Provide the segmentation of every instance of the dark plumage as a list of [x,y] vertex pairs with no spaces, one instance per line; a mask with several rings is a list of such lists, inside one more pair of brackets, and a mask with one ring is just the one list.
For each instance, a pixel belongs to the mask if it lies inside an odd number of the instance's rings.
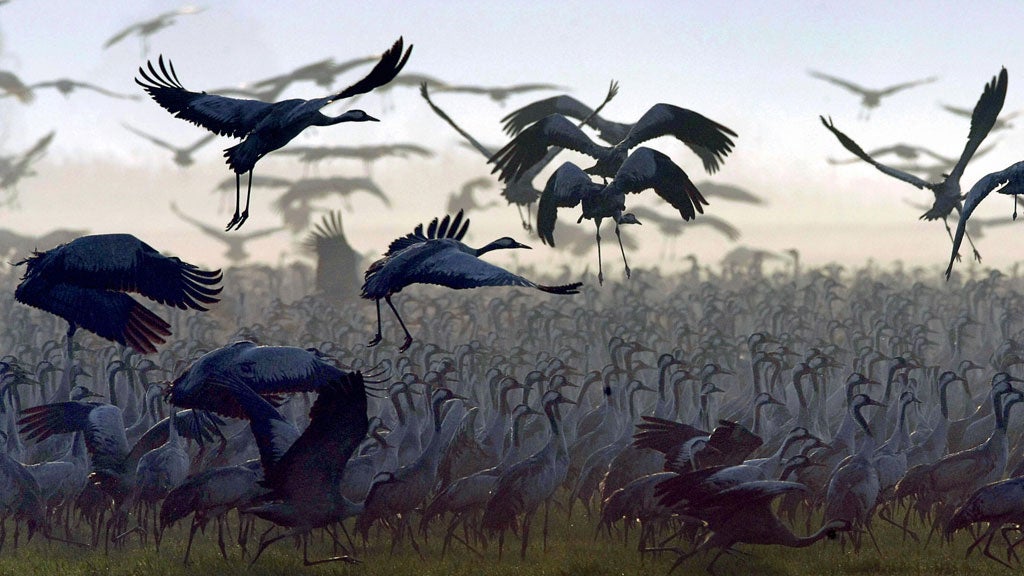
[[508,237],[500,238],[478,249],[472,248],[460,242],[468,228],[469,222],[461,211],[453,218],[447,216],[439,221],[435,218],[424,233],[422,224],[417,226],[414,232],[393,241],[383,258],[374,262],[366,271],[361,297],[376,301],[378,326],[377,333],[369,345],[376,345],[381,339],[380,299],[384,299],[392,309],[406,334],[406,338],[399,350],[404,351],[413,341],[390,297],[407,286],[418,283],[434,284],[456,289],[475,288],[485,286],[518,286],[529,287],[556,294],[576,294],[582,282],[559,286],[543,286],[479,259],[485,253],[498,249],[530,248]]
[[[368,92],[391,81],[405,65],[413,47],[403,51],[403,41],[400,37],[391,48],[383,54],[375,67],[362,79],[336,94],[311,100],[291,99],[273,103],[242,99],[189,91],[182,86],[171,63],[164,63],[162,56],[158,59],[159,72],[150,61],[147,66],[148,71],[140,66],[136,82],[146,90],[158,104],[176,116],[220,135],[243,139],[241,143],[226,149],[225,154],[228,164],[236,174],[236,211],[228,225],[228,229],[240,227],[247,218],[252,172],[255,165],[264,155],[285,145],[309,126],[324,126],[353,121],[378,121],[361,110],[350,110],[336,117],[329,117],[320,112],[321,108],[334,102]],[[245,210],[240,213],[240,175],[248,171],[250,178]]]
[[968,220],[982,200],[988,196],[993,190],[1003,195],[1011,195],[1015,196],[1013,219],[1017,218],[1017,210],[1016,197],[1020,194],[1024,194],[1024,161],[1013,164],[1003,170],[989,174],[979,180],[966,195],[954,237],[950,261],[945,273],[947,281],[951,274],[953,263],[957,258],[960,245],[965,234]]
[[84,236],[44,252],[36,252],[16,265],[26,264],[27,269],[14,294],[18,301],[60,316],[69,322],[69,335],[79,326],[104,338],[133,348],[142,353],[152,353],[170,334],[170,324],[143,306],[126,293],[135,292],[163,304],[183,309],[207,310],[205,305],[217,302],[221,287],[214,287],[221,279],[221,271],[206,271],[175,257],[165,256],[129,233]]

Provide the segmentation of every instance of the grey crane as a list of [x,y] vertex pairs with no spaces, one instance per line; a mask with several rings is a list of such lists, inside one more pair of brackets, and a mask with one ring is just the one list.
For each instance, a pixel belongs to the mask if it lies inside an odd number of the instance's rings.
[[532,167],[546,156],[551,146],[577,151],[596,159],[595,165],[585,170],[588,174],[610,178],[614,176],[633,148],[650,139],[671,135],[684,143],[702,159],[705,169],[713,174],[733,148],[734,131],[696,112],[665,103],[659,103],[651,107],[632,127],[624,139],[611,146],[603,146],[594,142],[577,126],[562,115],[554,114],[545,117],[525,129],[489,159],[494,166],[492,173],[499,173],[499,178],[505,182],[519,179]]
[[174,24],[179,16],[201,13],[204,9],[193,6],[186,6],[179,9],[163,13],[149,19],[137,22],[123,29],[112,36],[105,42],[103,48],[107,49],[128,37],[134,35],[139,36],[143,55],[147,52],[149,37],[157,32]]
[[[317,388],[318,396],[311,409],[309,426],[300,435],[271,404],[244,383],[237,382],[226,384],[248,418],[259,449],[264,475],[263,485],[271,490],[264,503],[245,510],[290,530],[269,539],[264,537],[251,563],[255,563],[266,548],[275,542],[290,536],[304,536],[314,529],[328,526],[360,511],[362,507],[347,500],[338,488],[345,465],[368,431],[367,396],[362,374],[358,371],[327,380]],[[335,557],[317,561],[309,561],[305,537],[303,543],[303,559],[306,566],[336,561],[357,562],[348,556]]]
[[599,283],[603,283],[600,249],[600,227],[603,220],[609,218],[615,222],[627,278],[631,275],[621,240],[619,225],[626,223],[639,223],[634,216],[625,212],[625,194],[636,193],[653,188],[658,195],[678,210],[683,220],[692,220],[698,212],[703,213],[702,204],[708,204],[682,169],[663,154],[650,148],[640,147],[633,151],[621,165],[610,183],[604,185],[593,182],[589,175],[574,164],[566,162],[553,173],[546,184],[538,208],[538,233],[545,244],[555,246],[554,231],[558,208],[582,206],[580,221],[585,218],[595,221],[599,266]]
[[[1001,118],[997,119],[992,129],[993,132],[1014,128],[1010,122],[1011,120],[1019,116],[1022,112],[1020,109],[1011,113],[1006,114]],[[945,110],[959,116],[971,118],[972,112],[970,109],[944,104],[940,106]]]
[[[532,229],[531,221],[531,208],[540,196],[540,191],[536,189],[532,183],[534,179],[554,158],[561,149],[553,149],[524,171],[518,178],[505,182],[505,187],[501,192],[503,197],[511,204],[515,204],[520,214],[523,228],[528,231]],[[454,129],[475,149],[489,159],[494,156],[494,152],[483,145],[455,123],[450,116],[437,106],[429,97],[427,83],[423,83],[420,88],[421,95],[427,102],[433,111]],[[618,82],[612,81],[609,86],[609,90],[603,102],[587,116],[582,117],[584,123],[592,116],[596,117],[597,113],[618,93]],[[524,206],[526,210],[526,218],[521,214]]]
[[205,234],[221,242],[228,247],[224,255],[232,264],[238,264],[244,261],[250,256],[244,245],[250,241],[269,236],[285,229],[281,227],[266,228],[248,232],[244,234],[228,234],[216,227],[208,225],[182,212],[173,201],[170,205],[172,212],[182,220],[197,228]]
[[343,300],[355,297],[359,290],[358,275],[362,255],[354,250],[349,243],[344,232],[341,211],[332,211],[323,216],[321,222],[315,225],[303,243],[304,248],[316,255],[316,288],[327,298]]
[[217,302],[221,287],[214,287],[221,279],[221,271],[207,271],[174,257],[163,255],[131,234],[104,234],[84,236],[46,251],[37,253],[16,263],[26,265],[27,270],[15,291],[16,300],[64,318],[69,324],[67,336],[68,369],[71,365],[73,335],[79,326],[106,339],[131,347],[141,353],[151,353],[171,335],[170,324],[129,296],[127,292],[136,292],[157,302],[182,309],[206,310],[204,305]]
[[135,95],[123,94],[109,90],[92,83],[66,78],[60,78],[53,80],[45,81],[34,83],[28,86],[29,90],[34,90],[51,88],[54,89],[66,98],[70,97],[71,93],[77,89],[93,91],[108,97],[118,99],[135,100],[139,100],[141,96]]
[[[32,169],[32,165],[39,161],[45,153],[56,132],[52,131],[38,140],[29,149],[17,156],[8,156],[0,157],[0,190],[8,189],[13,190],[21,179],[36,174]],[[7,202],[14,202],[13,194]]]
[[[293,99],[270,103],[189,91],[182,86],[170,61],[165,64],[162,56],[158,59],[159,72],[152,62],[147,63],[148,71],[140,66],[137,82],[160,105],[174,115],[220,135],[244,139],[240,143],[225,150],[226,161],[236,175],[236,210],[226,229],[238,229],[248,217],[249,198],[251,194],[251,179],[254,166],[265,155],[284,146],[309,126],[328,126],[344,122],[379,121],[361,110],[350,110],[334,117],[325,116],[320,109],[334,102],[368,92],[391,81],[405,65],[413,47],[403,51],[403,40],[401,36],[391,48],[384,52],[376,66],[362,79],[341,91],[329,96],[309,100]],[[247,172],[250,176],[245,210],[240,213],[240,175]]]
[[34,99],[34,94],[28,86],[14,73],[6,70],[0,70],[0,98],[13,97],[17,99],[24,104],[31,103]]
[[979,204],[993,191],[1006,195],[1014,195],[1014,208],[1013,219],[1016,220],[1017,214],[1017,196],[1024,193],[1024,161],[1020,161],[1002,170],[988,174],[979,180],[969,191],[964,199],[964,203],[953,239],[953,246],[949,264],[945,272],[946,280],[950,277],[953,265],[966,231],[967,222]]
[[508,237],[502,237],[478,249],[472,248],[461,242],[468,228],[469,223],[461,211],[454,217],[446,216],[439,222],[436,217],[424,232],[422,223],[411,233],[392,241],[383,258],[372,263],[366,272],[361,294],[363,298],[377,301],[377,332],[368,345],[373,347],[382,340],[380,306],[380,300],[384,299],[394,313],[405,333],[406,339],[398,350],[405,351],[414,340],[390,298],[411,284],[423,283],[435,284],[455,289],[464,289],[488,286],[517,286],[535,288],[544,292],[563,295],[577,294],[582,283],[578,282],[559,286],[541,285],[501,268],[483,261],[479,257],[488,252],[499,249],[530,248]]
[[1013,546],[1008,546],[1007,561],[1003,561],[992,554],[990,548],[995,533],[1007,523],[1019,524],[1024,521],[1024,477],[1015,477],[982,486],[972,493],[962,505],[957,509],[944,528],[945,535],[949,538],[957,531],[979,522],[989,522],[989,527],[977,536],[966,552],[967,556],[984,540],[985,544],[982,550],[983,555],[1010,568],[1014,568],[1008,563]]
[[437,91],[442,92],[450,92],[483,95],[486,95],[499,104],[504,105],[506,100],[511,96],[517,94],[535,91],[546,90],[566,90],[566,88],[558,85],[547,83],[524,83],[507,86],[494,86],[446,85],[437,87]]
[[314,348],[308,349],[286,346],[259,346],[250,341],[238,341],[205,354],[195,361],[173,381],[167,391],[167,399],[174,406],[212,411],[225,416],[237,418],[245,417],[246,412],[237,400],[237,394],[222,385],[226,382],[242,384],[256,393],[275,401],[278,395],[295,392],[311,392],[330,382],[341,380],[349,373],[334,365],[328,357]]
[[124,123],[121,124],[124,128],[159,147],[169,150],[173,153],[173,159],[176,164],[181,167],[188,167],[194,163],[193,154],[208,143],[213,140],[216,135],[212,133],[205,135],[189,146],[181,147],[173,145],[166,141]]
[[[934,195],[934,202],[931,208],[922,215],[920,219],[933,220],[941,218],[952,241],[952,234],[947,219],[948,215],[955,209],[962,214],[961,189],[960,180],[967,165],[992,128],[1003,106],[1006,94],[1008,77],[1006,69],[1002,68],[999,74],[986,84],[972,115],[971,125],[966,144],[957,163],[945,178],[937,182],[929,182],[906,172],[890,167],[875,160],[850,138],[836,128],[830,119],[820,118],[823,125],[832,132],[846,149],[884,173],[921,189],[929,189]],[[981,259],[976,249],[975,257]]]
[[880,89],[869,89],[849,81],[827,74],[809,69],[809,76],[837,85],[862,97],[861,105],[866,117],[870,110],[879,106],[882,98],[913,87],[934,82],[938,78],[933,76],[924,79],[896,84]]

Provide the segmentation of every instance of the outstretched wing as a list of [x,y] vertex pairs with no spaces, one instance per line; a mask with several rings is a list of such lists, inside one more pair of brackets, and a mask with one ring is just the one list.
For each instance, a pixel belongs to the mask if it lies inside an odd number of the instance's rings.
[[139,71],[140,78],[134,79],[159,105],[175,116],[223,136],[238,138],[245,138],[272,108],[273,104],[249,99],[241,99],[190,91],[184,88],[178,79],[172,63],[168,60],[166,64],[161,54],[158,59],[159,72],[152,62],[147,62],[148,71],[140,66]]
[[885,96],[890,95],[902,90],[936,81],[937,77],[934,76],[923,79],[896,84],[885,88],[878,92],[879,96]]
[[646,141],[657,137],[669,135],[681,141],[702,159],[705,170],[709,173],[716,172],[735,144],[731,138],[738,136],[734,131],[696,112],[666,103],[659,103],[651,107],[634,125],[620,146],[630,149]]
[[971,120],[971,126],[965,147],[956,165],[950,173],[949,179],[959,180],[965,169],[967,164],[993,127],[1004,104],[1007,90],[1008,76],[1006,69],[1002,68],[999,74],[986,84],[972,113]]
[[494,166],[492,173],[498,172],[500,180],[506,183],[521,179],[525,172],[544,158],[551,146],[566,148],[589,155],[598,159],[605,148],[596,144],[578,127],[562,115],[554,114],[543,118],[524,130],[489,159]]
[[824,116],[819,116],[822,123],[828,130],[834,134],[843,146],[843,147],[863,160],[873,165],[880,171],[888,175],[911,184],[920,189],[930,189],[932,184],[918,177],[903,171],[888,166],[876,161],[869,155],[855,142],[835,127],[830,118],[827,121]]
[[810,69],[809,75],[815,78],[817,78],[842,87],[848,90],[862,95],[870,92],[868,89],[849,81],[830,75],[816,71]]
[[684,220],[694,219],[696,212],[703,213],[703,205],[709,204],[683,170],[664,154],[650,148],[639,147],[630,154],[616,173],[615,178],[605,189],[605,193],[638,193],[652,187],[657,194],[679,211]]
[[129,451],[125,434],[123,418],[120,409],[113,405],[79,402],[60,402],[32,407],[21,411],[22,417],[18,422],[21,434],[25,435],[26,439],[42,441],[55,434],[83,432],[87,447],[91,455],[93,468],[97,470],[107,469],[123,472],[127,470],[125,466],[125,459]]
[[1000,193],[1013,194],[1024,193],[1024,161],[1018,162],[1003,170],[989,174],[979,180],[967,193],[954,236],[952,250],[949,264],[945,272],[946,280],[950,277],[953,264],[956,258],[966,230],[967,222],[977,207],[991,192],[1004,183],[1011,182],[1007,187],[999,191]]
[[592,109],[573,97],[566,95],[561,95],[548,98],[531,103],[512,112],[501,119],[504,124],[503,130],[509,135],[514,137],[527,127],[547,116],[557,114],[581,120],[585,119],[593,113]]
[[602,188],[593,182],[590,176],[574,164],[567,162],[559,167],[549,178],[540,197],[537,215],[537,225],[538,233],[543,243],[551,246],[555,246],[553,235],[557,217],[557,209],[577,206],[586,194]]
[[451,238],[455,240],[461,240],[468,229],[469,219],[463,217],[463,210],[459,210],[453,220],[449,214],[439,221],[436,217],[429,223],[426,234],[424,233],[422,224],[417,225],[413,232],[392,241],[385,256],[389,256],[413,245],[425,242],[430,239],[436,239]]
[[362,79],[341,91],[324,99],[323,105],[339,100],[369,92],[392,81],[404,67],[411,53],[412,46],[403,52],[403,39],[401,36],[389,49],[382,54],[380,59],[371,71]]

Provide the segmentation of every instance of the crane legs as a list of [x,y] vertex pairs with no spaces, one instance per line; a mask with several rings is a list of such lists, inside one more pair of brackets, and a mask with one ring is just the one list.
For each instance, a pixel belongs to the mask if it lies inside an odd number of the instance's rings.
[[[405,352],[411,344],[413,339],[405,324],[396,308],[393,304],[389,294],[384,298],[396,317],[402,328],[405,333],[405,339],[402,345],[399,349],[399,352]],[[380,310],[380,298],[376,299],[377,317],[377,331],[373,339],[366,346],[372,347],[378,344],[382,339],[381,313]]]
[[247,219],[249,215],[249,206],[251,194],[252,178],[252,169],[248,173],[248,182],[245,209],[239,214],[240,202],[240,173],[236,173],[236,205],[234,215],[226,227],[225,231],[238,230]]
[[622,243],[621,237],[620,228],[618,223],[616,223],[615,231],[618,241],[621,253],[623,258],[626,278],[630,278],[631,271],[628,264]]
[[601,250],[600,219],[596,219],[596,238],[598,254],[599,268],[599,272],[598,276],[600,285],[603,285],[603,270]]

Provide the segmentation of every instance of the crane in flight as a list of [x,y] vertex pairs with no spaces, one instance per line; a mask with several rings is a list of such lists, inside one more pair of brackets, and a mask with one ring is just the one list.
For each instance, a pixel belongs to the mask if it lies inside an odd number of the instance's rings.
[[1024,161],[1020,161],[1002,170],[987,175],[979,180],[967,193],[953,240],[953,246],[949,264],[945,272],[945,278],[949,279],[959,248],[966,233],[967,221],[981,202],[993,191],[1001,194],[1014,196],[1014,205],[1013,220],[1017,219],[1017,196],[1024,193]]
[[425,234],[421,223],[411,233],[392,241],[384,257],[372,263],[366,272],[361,294],[363,298],[376,301],[377,314],[377,332],[367,346],[375,346],[382,340],[380,300],[384,299],[394,313],[405,333],[405,340],[399,350],[404,352],[412,343],[413,338],[390,298],[408,285],[420,283],[433,284],[455,289],[465,289],[486,286],[518,286],[534,288],[550,293],[565,295],[578,293],[582,283],[578,282],[559,286],[542,285],[479,259],[484,253],[499,249],[530,248],[508,237],[502,237],[480,248],[472,248],[461,242],[470,224],[461,211],[453,218],[447,215],[440,221],[436,218],[430,223]]
[[[930,182],[908,173],[878,162],[869,155],[854,141],[836,128],[830,119],[820,118],[823,125],[835,135],[844,148],[888,175],[913,185],[918,188],[931,190],[935,198],[932,207],[920,217],[925,220],[933,220],[941,218],[952,241],[953,235],[948,223],[947,216],[955,209],[962,215],[963,209],[960,180],[968,163],[991,130],[1003,106],[1006,94],[1008,78],[1006,69],[1002,68],[999,74],[986,84],[972,115],[971,125],[966,144],[957,163],[945,178],[937,182]],[[975,248],[974,254],[980,261],[980,255]],[[967,237],[973,248],[973,243],[968,235]]]
[[[401,37],[384,53],[376,65],[364,78],[335,94],[310,100],[292,99],[271,103],[189,91],[182,86],[170,61],[165,62],[161,55],[158,61],[159,71],[151,61],[147,63],[148,72],[141,66],[136,81],[161,106],[174,115],[220,135],[243,139],[240,143],[225,150],[226,161],[236,175],[236,205],[234,214],[225,229],[238,229],[248,219],[253,167],[263,156],[284,146],[309,126],[328,126],[344,122],[379,121],[364,111],[352,109],[333,117],[323,114],[320,109],[334,102],[369,92],[391,81],[406,64],[413,47],[405,48]],[[240,212],[240,179],[242,173],[249,173],[249,179],[245,210]]]
[[893,85],[880,89],[869,89],[852,82],[827,74],[809,69],[809,75],[841,87],[862,97],[862,114],[864,118],[868,117],[871,109],[877,108],[880,104],[882,98],[913,87],[934,82],[938,78],[933,76],[923,79]]
[[196,14],[205,10],[194,6],[186,6],[179,9],[163,13],[149,19],[137,22],[121,30],[112,36],[105,42],[103,48],[107,49],[132,35],[139,36],[143,55],[148,51],[148,38],[157,32],[174,24],[178,16]]

